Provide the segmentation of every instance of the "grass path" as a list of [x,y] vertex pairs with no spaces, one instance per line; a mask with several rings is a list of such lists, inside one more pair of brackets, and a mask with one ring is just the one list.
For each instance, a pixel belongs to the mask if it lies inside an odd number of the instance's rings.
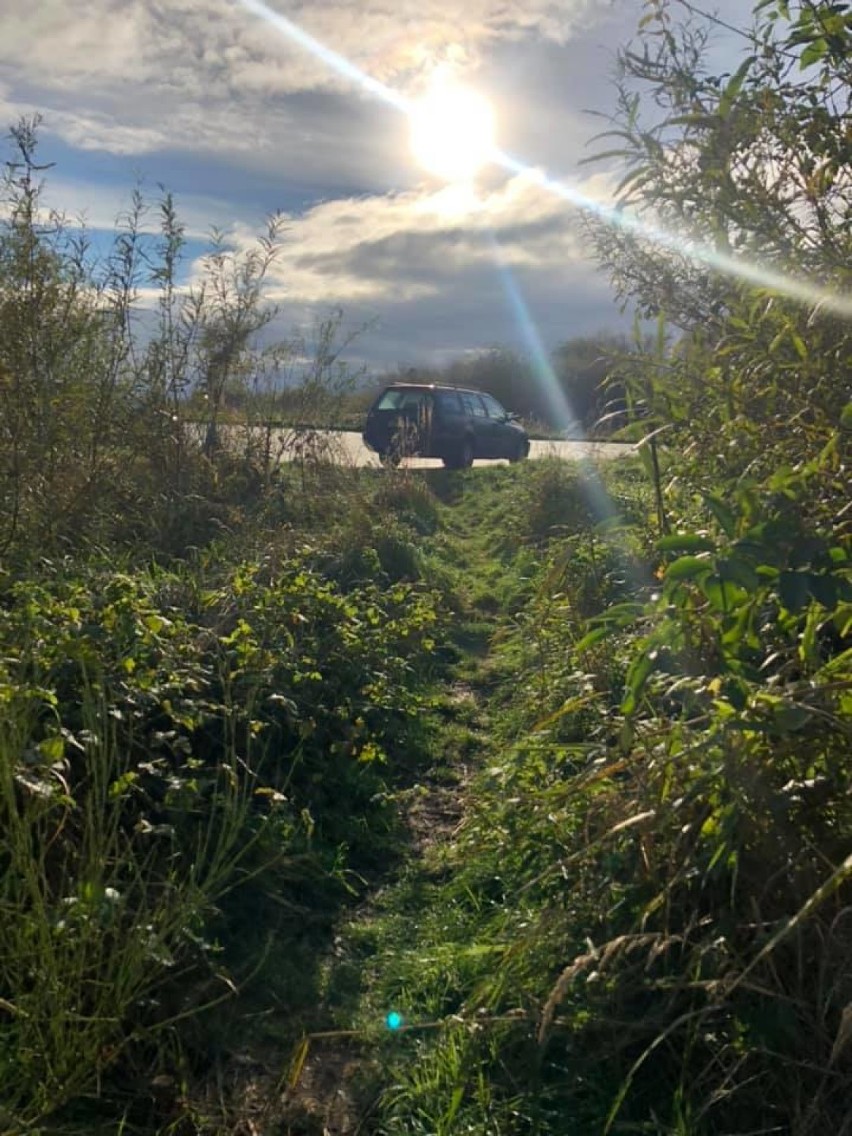
[[370,1130],[370,1115],[376,1093],[382,1091],[381,1057],[376,1058],[376,1029],[381,1029],[381,1012],[371,1026],[369,958],[379,943],[386,950],[387,922],[453,873],[453,847],[467,816],[469,787],[491,752],[492,736],[488,695],[493,680],[490,670],[492,641],[506,618],[499,596],[503,572],[499,557],[495,563],[495,525],[489,494],[467,490],[467,496],[442,505],[438,541],[441,556],[454,567],[456,608],[449,630],[449,651],[454,657],[436,687],[432,713],[427,724],[431,760],[426,768],[394,794],[405,835],[405,852],[391,876],[367,894],[336,941],[333,957],[328,960],[328,1008],[336,1026],[306,1039],[307,1045],[296,1053],[285,1096],[288,1130],[295,1136],[353,1136]]

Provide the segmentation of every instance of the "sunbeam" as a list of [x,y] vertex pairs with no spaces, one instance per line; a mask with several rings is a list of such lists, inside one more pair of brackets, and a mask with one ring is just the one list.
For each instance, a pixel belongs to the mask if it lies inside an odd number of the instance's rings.
[[[584,435],[584,432],[567,395],[559,382],[521,289],[494,233],[488,233],[488,239],[509,305],[518,323],[524,341],[530,354],[534,372],[544,391],[555,419],[570,436]],[[613,521],[618,517],[618,512],[592,463],[580,462],[583,469],[581,483],[588,505],[599,523]]]
[[490,231],[488,238],[500,279],[510,308],[516,320],[529,353],[535,374],[543,389],[555,421],[567,436],[576,436],[581,429],[580,424],[555,374],[546,349],[512,270],[494,233]]
[[248,12],[264,20],[285,37],[310,53],[344,78],[351,80],[368,93],[407,115],[412,111],[412,103],[400,94],[363,71],[345,57],[329,48],[294,22],[272,8],[261,0],[237,0]]
[[[579,210],[594,214],[608,223],[707,266],[721,273],[788,297],[809,306],[819,307],[848,319],[852,318],[852,297],[776,270],[756,262],[742,260],[684,235],[671,232],[620,209],[594,200],[565,181],[561,181],[495,148],[490,155],[492,162],[509,172],[523,175]],[[294,22],[276,11],[261,0],[235,0],[248,12],[262,19],[282,35],[313,55],[341,76],[410,118],[416,105],[396,91],[369,75],[343,56],[329,48]]]
[[595,200],[563,181],[557,181],[539,169],[533,168],[503,152],[494,152],[494,162],[508,171],[523,176],[582,211],[594,214],[608,223],[708,266],[723,274],[739,278],[755,286],[777,292],[810,306],[821,306],[847,318],[852,318],[852,297],[836,293],[807,281],[781,273],[764,265],[725,254],[686,235],[670,232],[618,208]]

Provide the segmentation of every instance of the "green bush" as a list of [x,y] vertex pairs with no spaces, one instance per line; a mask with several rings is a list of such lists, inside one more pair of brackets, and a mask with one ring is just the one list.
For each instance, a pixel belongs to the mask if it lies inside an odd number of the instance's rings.
[[[201,1004],[226,998],[260,963],[280,907],[307,902],[316,915],[342,902],[346,873],[385,861],[393,821],[384,804],[382,766],[405,746],[417,708],[436,618],[429,593],[409,585],[362,584],[342,592],[314,569],[312,549],[297,557],[174,572],[120,573],[106,569],[45,568],[41,580],[6,582],[0,608],[0,801],[3,921],[0,930],[0,1091],[10,1124],[27,1127],[103,1083],[137,1051],[192,1017]],[[302,1005],[306,975],[294,975],[278,997]],[[259,917],[263,892],[275,891],[278,907]],[[299,931],[286,925],[277,929],[285,942]],[[243,928],[248,911],[260,921]]]

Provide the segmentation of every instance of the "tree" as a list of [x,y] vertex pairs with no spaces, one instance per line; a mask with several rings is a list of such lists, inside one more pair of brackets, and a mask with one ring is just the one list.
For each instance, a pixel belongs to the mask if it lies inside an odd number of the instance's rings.
[[0,386],[0,516],[0,551],[10,547],[22,529],[32,524],[34,541],[49,543],[59,517],[72,522],[94,489],[103,469],[103,458],[112,422],[107,409],[114,396],[124,350],[124,322],[119,293],[109,294],[91,278],[85,232],[69,230],[62,215],[42,207],[42,174],[51,167],[36,160],[39,118],[24,118],[10,131],[13,153],[0,184],[0,217],[5,209],[6,219],[0,223],[0,368],[6,376]]
[[269,272],[280,249],[281,219],[275,216],[269,223],[267,233],[245,251],[237,252],[228,247],[221,233],[213,232],[213,249],[204,257],[202,282],[199,293],[199,314],[198,360],[200,387],[206,397],[209,415],[205,449],[209,456],[219,448],[218,426],[228,392],[243,388],[257,365],[257,335],[277,317],[277,307],[264,301],[263,290]]
[[[688,0],[651,0],[636,41],[618,54],[617,110],[603,139],[615,139],[624,170],[617,205],[628,225],[589,221],[594,243],[621,297],[646,317],[661,316],[680,333],[676,347],[647,357],[639,386],[656,424],[674,427],[679,447],[689,446],[697,468],[767,471],[771,440],[784,447],[787,460],[812,456],[836,426],[849,397],[850,327],[848,316],[852,255],[852,181],[848,160],[852,124],[852,15],[847,4],[812,0],[755,4],[752,27],[739,30],[744,52],[734,74],[712,75],[707,66],[708,25],[698,22]],[[675,236],[660,243],[643,223]]]
[[[183,229],[170,195],[165,190],[158,204],[159,232],[152,235],[144,221],[151,207],[137,188],[128,210],[119,218],[110,250],[99,258],[92,253],[84,226],[43,207],[42,178],[49,165],[38,160],[39,117],[20,121],[11,131],[12,154],[0,183],[0,554],[49,555],[60,545],[138,532],[178,513],[172,504],[217,482],[216,471],[199,459],[203,440],[187,406],[192,391],[203,391],[208,458],[214,455],[226,396],[244,401],[261,379],[269,386],[296,350],[292,341],[276,342],[262,335],[277,313],[264,290],[279,244],[281,221],[273,217],[261,238],[235,249],[216,233],[195,283],[182,280]],[[142,306],[141,288],[152,283],[159,294],[153,311]],[[256,440],[249,434],[243,459],[255,457]],[[324,375],[332,366],[326,351]]]
[[619,422],[624,407],[622,386],[615,372],[633,352],[634,348],[627,336],[605,332],[591,336],[574,337],[561,344],[555,351],[553,357],[553,368],[564,396],[574,415],[586,434],[611,429],[614,422]]
[[529,360],[506,347],[496,346],[450,363],[444,371],[443,381],[456,385],[469,387],[490,393],[511,411],[532,419],[547,420],[541,392],[537,386]]

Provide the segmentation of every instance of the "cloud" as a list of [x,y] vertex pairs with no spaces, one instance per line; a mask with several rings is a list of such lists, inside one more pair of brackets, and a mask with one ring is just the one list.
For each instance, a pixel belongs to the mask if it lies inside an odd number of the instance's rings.
[[[51,128],[75,147],[138,154],[184,146],[235,151],[270,148],[287,136],[288,95],[330,89],[358,98],[351,85],[325,63],[290,42],[234,0],[77,0],[5,0],[0,48],[0,76],[13,94],[8,107],[17,111],[36,106],[47,111]],[[491,44],[533,34],[560,43],[586,24],[595,6],[591,0],[529,0],[521,6],[506,0],[469,0],[461,7],[453,0],[327,0],[317,3],[275,1],[279,10],[333,49],[379,80],[408,89],[440,60],[475,68]],[[263,127],[272,118],[272,130]]]
[[[46,181],[42,193],[42,203],[45,209],[61,213],[72,226],[80,219],[88,230],[113,234],[120,219],[127,216],[132,204],[133,186],[116,186],[76,179],[59,174],[50,176]],[[175,201],[178,217],[187,240],[207,242],[213,229],[227,231],[234,225],[235,203],[217,197],[200,194],[180,194]],[[140,189],[145,205],[138,228],[142,234],[158,234],[162,231],[157,203],[162,197],[159,191],[153,192],[150,186],[142,184]]]
[[[212,89],[222,94],[233,80],[268,94],[299,90],[335,82],[335,75],[240,6],[239,0],[172,0],[158,3],[142,0],[5,0],[3,63],[12,70],[20,70],[55,90],[89,89],[100,81],[146,82],[154,78],[173,90],[194,98]],[[596,5],[590,0],[529,0],[521,6],[512,0],[468,0],[462,7],[453,0],[325,0],[321,3],[273,0],[270,5],[328,46],[385,83],[402,79],[438,58],[470,63],[488,42],[533,33],[561,43],[587,22]]]
[[[343,306],[349,327],[379,316],[382,328],[359,341],[365,359],[388,361],[442,358],[504,340],[520,345],[495,259],[494,240],[527,298],[545,342],[619,322],[605,281],[585,257],[575,212],[525,178],[494,180],[473,204],[454,191],[423,184],[408,155],[406,120],[247,13],[238,0],[1,0],[0,116],[9,122],[31,109],[45,112],[44,159],[61,163],[47,177],[47,201],[72,217],[83,212],[91,228],[108,231],[128,202],[137,172],[174,190],[194,256],[213,224],[227,232],[237,248],[246,249],[264,214],[284,206],[288,231],[270,281],[270,294],[282,305],[281,328],[308,325],[331,305]],[[267,0],[271,5],[372,76],[409,95],[437,64],[449,61],[494,100],[502,147],[558,176],[571,173],[597,124],[581,115],[582,108],[607,109],[607,57],[629,37],[644,6],[643,0],[371,0]],[[584,180],[583,192],[609,197],[605,180]],[[716,0],[724,7],[743,0]]]
[[[299,216],[286,218],[282,248],[271,275],[272,293],[279,298],[306,303],[372,301],[385,307],[451,292],[459,273],[472,268],[495,267],[495,240],[500,246],[503,261],[514,268],[558,271],[586,263],[576,212],[535,184],[533,177],[518,176],[476,196],[460,189],[420,189],[392,194],[337,199],[316,205]],[[608,194],[608,182],[599,176],[584,183],[583,192],[602,198]],[[242,227],[233,235],[237,246],[246,241],[248,232]]]
[[[374,366],[391,366],[398,361],[434,362],[503,341],[523,351],[526,346],[506,299],[504,272],[510,271],[528,299],[545,343],[619,322],[604,279],[591,264],[583,244],[577,213],[541,189],[531,177],[516,177],[493,187],[473,202],[459,191],[420,189],[402,193],[345,198],[319,203],[301,214],[286,217],[280,252],[268,276],[266,297],[280,306],[276,334],[286,335],[295,327],[307,332],[329,308],[342,308],[347,328],[372,327],[354,346],[353,354]],[[237,253],[249,250],[253,240],[252,229],[243,220],[229,233],[229,243]],[[594,177],[578,188],[590,196],[606,198],[611,187],[603,177]],[[193,280],[198,283],[204,267],[200,257],[193,265]]]

